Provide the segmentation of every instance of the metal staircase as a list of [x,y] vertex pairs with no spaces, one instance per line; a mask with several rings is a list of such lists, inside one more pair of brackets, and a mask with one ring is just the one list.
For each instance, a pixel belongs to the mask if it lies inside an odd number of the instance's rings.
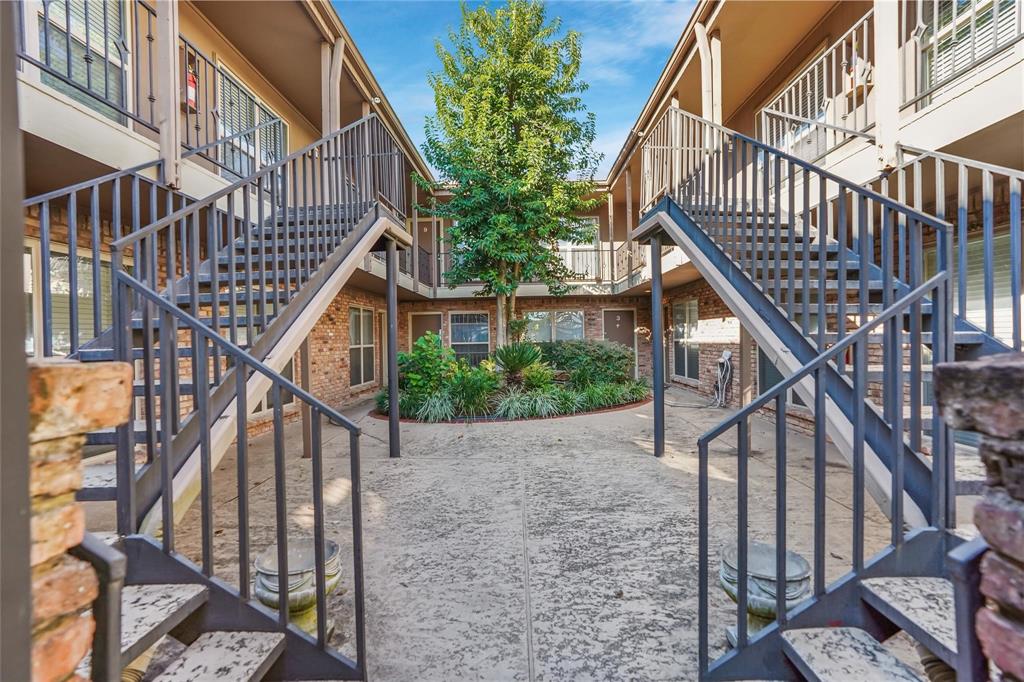
[[[643,149],[645,214],[633,237],[651,243],[653,311],[661,311],[661,247],[674,244],[682,249],[785,378],[699,439],[699,670],[703,679],[917,679],[878,642],[902,628],[967,679],[979,669],[965,630],[953,626],[968,617],[957,611],[946,555],[962,542],[955,534],[955,445],[952,433],[930,409],[930,366],[964,354],[1010,350],[991,331],[953,313],[954,232],[949,222],[923,211],[919,191],[914,209],[888,194],[898,186],[880,178],[878,191],[848,181],[807,162],[681,110],[670,109],[648,136]],[[752,567],[762,574],[791,576],[787,542],[810,548],[810,595],[787,602],[787,590],[773,590],[774,622],[756,633],[747,627],[748,604],[766,596],[748,579],[738,579],[733,605],[725,605],[713,580],[722,551],[736,549],[738,576],[747,576],[752,542],[770,545],[774,565]],[[775,418],[776,500],[751,500],[749,492],[751,419],[766,412]],[[800,417],[813,423],[813,490],[787,488],[787,426]],[[828,501],[828,487],[836,485],[825,459],[831,442],[852,472],[852,508],[838,513]],[[888,518],[887,543],[866,551],[867,491]],[[794,536],[791,508],[813,514],[808,538]],[[663,452],[663,413],[655,398],[656,452]],[[829,546],[837,534],[848,542],[840,561]],[[723,625],[735,622],[735,647],[727,648]],[[661,376],[662,352],[655,343],[655,376]],[[788,410],[795,401],[810,410],[805,418]]]
[[[102,329],[97,313],[92,334],[81,332],[71,296],[71,357],[85,361],[120,360],[134,364],[136,401],[132,420],[115,431],[90,434],[88,441],[99,448],[115,446],[111,462],[89,473],[81,499],[117,501],[117,546],[127,557],[124,593],[115,615],[120,621],[120,654],[107,652],[95,678],[120,679],[120,670],[167,633],[190,646],[164,675],[168,679],[193,679],[203,667],[222,663],[229,679],[365,679],[359,468],[360,429],[351,421],[282,374],[336,294],[370,252],[385,250],[392,265],[411,240],[403,222],[408,176],[402,151],[381,122],[372,114],[202,199],[190,199],[142,173],[159,164],[131,169],[25,203],[38,207],[44,249],[49,250],[52,204],[62,201],[75,244],[76,202],[84,192],[92,203],[93,272],[109,247],[112,325]],[[343,576],[350,619],[331,640],[325,570],[324,422],[325,418],[348,431],[347,449],[336,455],[348,460],[351,510],[331,508],[331,517],[348,525],[347,537],[334,537],[348,556]],[[269,542],[276,550],[278,573],[286,575],[300,542],[311,548],[316,567],[313,588],[317,618],[316,632],[310,634],[289,623],[288,609],[269,609],[253,598],[252,560]],[[272,404],[275,527],[272,539],[250,536],[247,419],[261,399]],[[298,465],[288,451],[284,399],[289,396],[310,414],[310,489],[286,490],[286,468]],[[234,452],[237,532],[233,539],[214,523],[214,468],[228,452]],[[175,552],[175,528],[198,497],[201,556],[189,558]],[[297,505],[308,505],[312,527],[303,534],[290,519]],[[278,603],[288,604],[294,578],[278,583]],[[228,572],[215,564],[226,554],[238,559]],[[92,284],[96,302],[102,295],[98,274]],[[331,645],[343,640],[347,656]]]

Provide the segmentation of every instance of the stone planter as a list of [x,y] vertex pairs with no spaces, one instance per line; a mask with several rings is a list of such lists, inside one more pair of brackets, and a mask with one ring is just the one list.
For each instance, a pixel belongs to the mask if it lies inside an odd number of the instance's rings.
[[[778,591],[778,581],[776,575],[776,546],[758,542],[749,542],[747,564],[748,586],[747,615],[748,635],[753,635],[776,619],[776,598]],[[785,597],[787,610],[804,599],[811,591],[811,567],[803,557],[791,551],[786,551]],[[720,584],[733,601],[738,601],[738,563],[736,547],[723,551],[719,574]],[[730,626],[727,630],[727,637],[731,645],[736,646],[736,626]]]
[[[290,621],[315,636],[317,630],[315,563],[314,543],[312,537],[289,542],[288,557],[288,607]],[[276,610],[279,606],[279,581],[276,545],[271,545],[258,555],[255,561],[256,578],[254,582],[255,596],[265,605]],[[337,543],[325,539],[325,596],[335,592],[340,582],[340,552]],[[327,628],[328,638],[333,630],[333,622],[328,621]]]

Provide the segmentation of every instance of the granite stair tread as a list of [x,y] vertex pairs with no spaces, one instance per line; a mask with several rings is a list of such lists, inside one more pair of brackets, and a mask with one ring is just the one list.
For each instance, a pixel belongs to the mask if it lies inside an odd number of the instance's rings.
[[285,638],[282,633],[270,632],[216,631],[202,634],[161,674],[156,678],[156,682],[239,682],[261,679],[284,649]]
[[786,654],[803,676],[809,680],[828,682],[848,682],[852,680],[885,680],[923,682],[922,678],[864,630],[850,627],[814,628],[789,630],[782,634]]
[[947,579],[936,577],[882,577],[865,579],[862,583],[865,600],[889,619],[948,663],[954,664],[957,648],[955,625],[954,591],[952,583]]
[[[121,644],[122,662],[128,662],[134,660],[207,601],[208,591],[205,586],[198,584],[146,584],[123,586],[121,597]],[[88,676],[90,661],[88,655],[79,666],[79,673]]]

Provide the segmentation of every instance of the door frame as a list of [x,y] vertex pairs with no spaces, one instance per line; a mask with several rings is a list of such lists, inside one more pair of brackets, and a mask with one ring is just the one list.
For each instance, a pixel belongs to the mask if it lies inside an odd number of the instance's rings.
[[605,321],[605,312],[628,311],[633,313],[634,320],[633,339],[634,363],[634,378],[639,377],[638,368],[638,358],[639,354],[637,325],[638,315],[638,311],[636,306],[615,307],[601,308],[601,336],[602,340],[608,340],[606,336]]
[[438,333],[442,340],[442,344],[446,346],[449,344],[445,343],[444,333],[445,329],[444,320],[445,315],[444,311],[409,311],[407,323],[408,321],[407,341],[408,347],[411,352],[413,341],[412,335],[413,329],[412,320],[413,316],[419,316],[436,315],[440,317],[441,321],[440,329]]

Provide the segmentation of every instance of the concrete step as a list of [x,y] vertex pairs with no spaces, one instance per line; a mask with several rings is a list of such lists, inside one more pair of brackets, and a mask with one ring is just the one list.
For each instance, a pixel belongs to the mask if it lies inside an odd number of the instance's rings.
[[[116,432],[116,428],[107,428],[94,431],[86,434],[86,445],[115,445],[117,436]],[[134,420],[135,427],[136,441],[146,436],[146,420]],[[157,419],[156,425],[158,436],[160,432],[160,423]]]
[[863,682],[878,680],[913,682],[925,682],[922,678],[890,652],[867,632],[859,628],[839,627],[835,628],[813,628],[789,630],[782,634],[784,652],[801,674],[808,680],[826,682]]
[[948,580],[936,577],[883,577],[867,579],[861,582],[861,593],[863,600],[948,664],[954,667],[957,649],[956,627],[953,584]]
[[[208,591],[204,586],[197,584],[151,584],[147,585],[129,585],[122,588],[121,603],[121,656],[124,663],[134,660],[177,626],[207,601]],[[88,678],[90,669],[90,659],[88,655],[79,666],[78,673]]]
[[[957,331],[954,334],[954,343],[961,346],[978,345],[984,342],[984,336],[981,332]],[[880,332],[878,333],[869,333],[867,337],[868,343],[882,343],[885,338],[884,334]],[[834,332],[826,332],[824,338],[826,343],[834,343],[841,339],[839,334]],[[921,342],[926,345],[932,345],[932,332],[921,332],[920,336]],[[910,332],[904,331],[902,335],[902,343],[911,343]],[[808,336],[816,340],[817,334],[812,333]],[[849,336],[853,329],[849,329],[844,337]]]
[[272,632],[216,631],[202,634],[154,680],[158,682],[248,682],[261,679],[284,650],[285,638],[284,633]]
[[[118,359],[114,357],[114,351],[110,348],[93,348],[80,350],[79,359],[84,362],[112,361]],[[192,358],[192,346],[178,346],[177,353],[179,359]],[[136,360],[143,359],[144,353],[142,347],[135,347],[132,352],[132,357]],[[240,344],[239,347],[245,351],[250,347],[246,344]],[[223,328],[221,333],[226,337]]]

